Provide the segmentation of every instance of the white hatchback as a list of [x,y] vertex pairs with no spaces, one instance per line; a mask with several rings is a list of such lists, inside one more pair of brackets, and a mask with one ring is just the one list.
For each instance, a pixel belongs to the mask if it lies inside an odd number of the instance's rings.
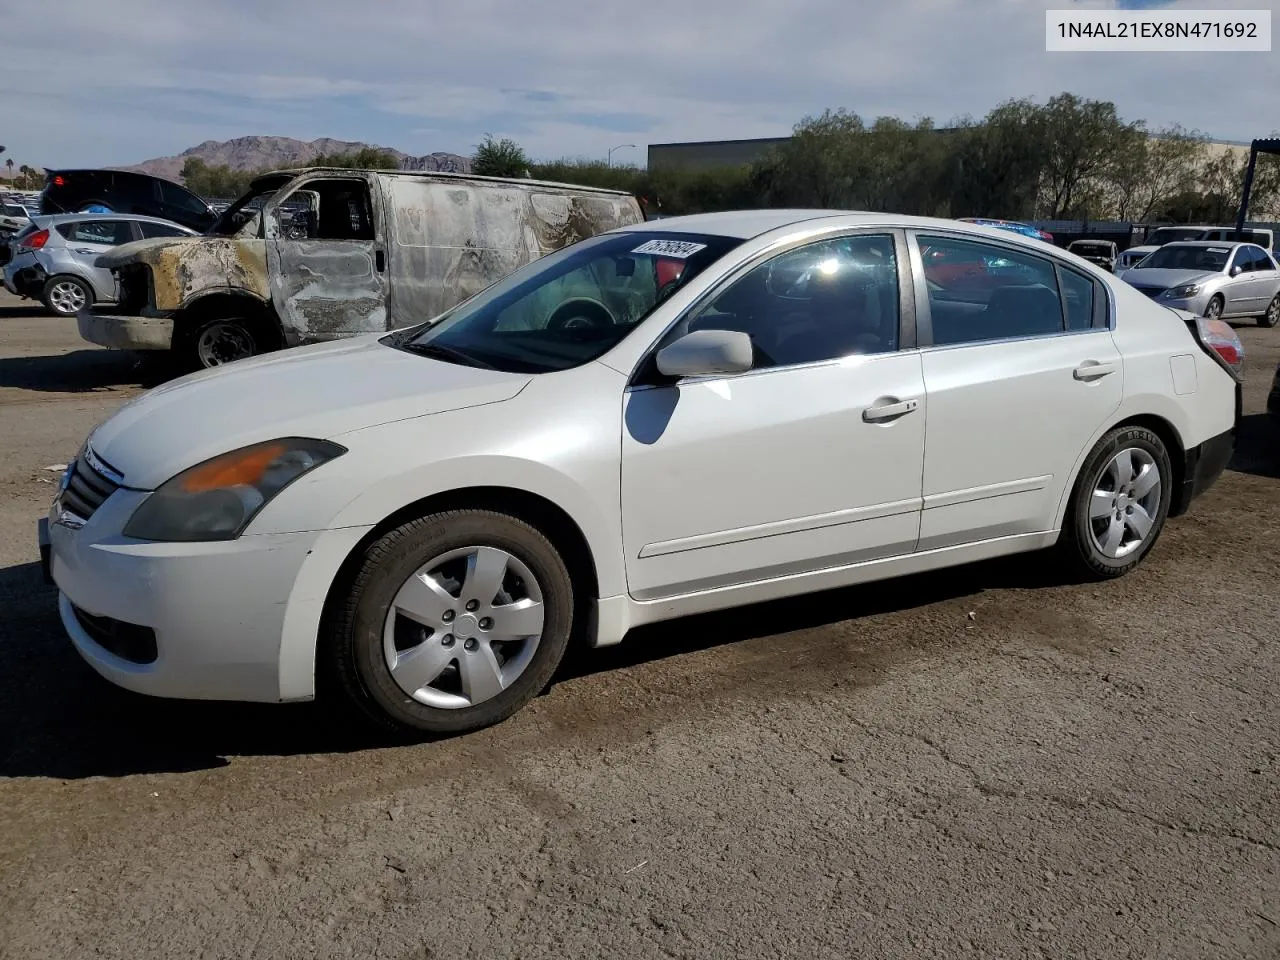
[[546,686],[572,640],[613,645],[639,624],[1053,546],[1083,574],[1103,579],[1128,572],[1150,551],[1164,524],[1217,478],[1230,458],[1239,415],[1241,344],[1226,324],[1174,312],[1061,249],[991,227],[880,214],[776,210],[667,218],[601,234],[535,261],[428,324],[279,353],[191,375],[142,395],[95,429],[70,467],[41,531],[65,627],[81,656],[114,684],[165,697],[284,701],[310,700],[329,681],[383,723],[411,731],[458,732],[501,721]]

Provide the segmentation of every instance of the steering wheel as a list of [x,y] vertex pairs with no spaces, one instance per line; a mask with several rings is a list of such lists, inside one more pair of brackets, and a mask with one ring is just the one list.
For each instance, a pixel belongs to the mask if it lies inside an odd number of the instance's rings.
[[597,328],[613,325],[617,322],[609,309],[602,303],[593,299],[581,297],[568,300],[553,311],[547,322],[546,330],[560,330],[584,328]]

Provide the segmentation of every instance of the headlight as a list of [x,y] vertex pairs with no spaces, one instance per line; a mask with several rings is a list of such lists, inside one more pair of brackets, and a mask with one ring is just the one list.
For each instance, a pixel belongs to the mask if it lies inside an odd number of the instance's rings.
[[301,438],[287,438],[248,446],[200,463],[166,481],[139,506],[125,526],[124,535],[139,539],[170,542],[195,542],[229,540],[237,538],[259,510],[288,485],[309,471],[346,452],[345,448],[327,441]]
[[1186,299],[1194,296],[1201,292],[1201,288],[1199,284],[1192,283],[1175,287],[1165,291],[1164,296],[1171,299]]

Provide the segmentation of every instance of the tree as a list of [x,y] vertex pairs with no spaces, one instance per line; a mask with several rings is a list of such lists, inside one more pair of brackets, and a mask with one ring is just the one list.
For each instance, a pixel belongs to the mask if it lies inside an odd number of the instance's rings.
[[350,169],[399,169],[400,163],[395,154],[390,151],[374,147],[364,147],[359,150],[344,154],[318,155],[307,165],[334,167]]
[[483,142],[478,146],[472,160],[472,171],[478,175],[508,177],[522,177],[532,166],[522,147],[515,141],[509,138],[496,139],[492,134],[486,134]]
[[1080,209],[1080,198],[1104,177],[1113,161],[1132,141],[1134,127],[1119,120],[1114,103],[1083,99],[1067,92],[1050,99],[1041,111],[1039,128],[1043,141],[1044,161],[1042,185],[1046,210],[1050,219],[1065,218],[1090,211]]
[[1193,188],[1200,170],[1207,158],[1207,138],[1200,134],[1186,131],[1178,125],[1146,135],[1145,124],[1135,124],[1135,130],[1142,133],[1124,146],[1113,159],[1108,175],[1117,219],[1141,222],[1147,220],[1158,207]]
[[8,177],[12,180],[13,172],[14,162],[11,157],[6,159],[5,163],[8,173]]

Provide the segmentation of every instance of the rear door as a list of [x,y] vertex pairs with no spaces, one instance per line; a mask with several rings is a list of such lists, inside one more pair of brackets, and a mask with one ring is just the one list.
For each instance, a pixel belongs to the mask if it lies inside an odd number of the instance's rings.
[[917,321],[927,402],[920,551],[986,540],[1049,531],[1080,453],[1123,399],[1121,359],[1107,326],[1107,299],[1101,284],[1065,264],[988,240],[977,241],[956,235],[920,233],[910,241],[961,259],[998,263],[1018,280],[985,292],[929,277],[927,269],[916,285]]
[[325,340],[387,330],[387,254],[377,196],[364,178],[354,177],[311,177],[273,199],[264,208],[268,270],[273,304],[291,343]]
[[96,300],[110,300],[115,296],[114,279],[109,269],[95,266],[97,258],[114,247],[138,238],[133,222],[126,220],[84,220],[60,225],[56,228],[66,241],[65,254],[67,264],[56,264],[55,269],[72,272],[89,281],[94,290]]

